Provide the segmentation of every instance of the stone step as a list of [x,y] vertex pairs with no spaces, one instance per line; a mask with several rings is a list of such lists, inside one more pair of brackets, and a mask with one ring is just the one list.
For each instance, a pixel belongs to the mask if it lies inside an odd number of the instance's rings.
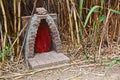
[[65,63],[70,61],[70,59],[62,53],[58,53],[54,51],[49,51],[51,52],[41,53],[36,53],[36,54],[33,58],[29,58],[28,61],[30,68],[31,69],[35,69],[45,67],[55,66],[56,65]]

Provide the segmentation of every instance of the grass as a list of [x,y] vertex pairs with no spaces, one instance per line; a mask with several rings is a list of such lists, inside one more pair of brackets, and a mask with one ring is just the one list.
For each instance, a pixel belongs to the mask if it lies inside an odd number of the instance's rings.
[[99,6],[95,6],[91,8],[85,20],[84,26],[85,28],[91,15],[95,10],[96,9],[101,7]]
[[8,46],[4,46],[6,47],[1,51],[0,52],[0,62],[4,63],[6,60],[10,60],[11,57],[13,53],[9,48]]
[[120,63],[120,59],[113,59],[110,63],[110,64],[107,70],[106,71],[106,75],[108,73],[113,66],[114,65],[117,63]]

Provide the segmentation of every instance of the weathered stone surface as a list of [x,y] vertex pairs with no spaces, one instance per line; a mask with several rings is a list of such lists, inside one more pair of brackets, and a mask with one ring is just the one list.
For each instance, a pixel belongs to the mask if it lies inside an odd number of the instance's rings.
[[58,53],[54,51],[51,51],[46,53],[40,54],[39,53],[34,56],[33,58],[29,58],[28,61],[31,69],[34,69],[43,67],[47,67],[60,64],[63,63],[69,62],[71,60],[69,58],[62,53],[59,53],[58,55]]
[[36,12],[40,15],[44,15],[47,14],[47,10],[44,8],[36,8]]
[[[39,68],[39,65],[37,61],[35,60],[37,59],[29,59],[28,63],[29,63],[30,68],[34,68],[32,67],[36,68]],[[32,65],[31,66],[31,64],[32,64]]]

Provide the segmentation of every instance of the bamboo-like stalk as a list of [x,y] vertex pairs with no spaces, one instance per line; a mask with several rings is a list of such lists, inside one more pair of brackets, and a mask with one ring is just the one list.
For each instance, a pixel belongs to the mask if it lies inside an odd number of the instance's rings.
[[[82,14],[83,10],[82,11],[83,8],[83,4],[84,0],[79,0],[79,14],[81,21],[83,18]],[[79,30],[80,36],[79,34],[81,41],[82,39],[82,31],[83,33],[82,29],[82,26],[83,22],[82,24],[80,20],[78,20],[79,22]]]
[[103,27],[103,31],[101,35],[101,39],[99,47],[99,60],[101,57],[101,50],[103,39],[104,38],[106,34],[104,33],[106,33],[106,29],[108,21],[110,15],[110,11],[109,9],[107,16],[107,18],[105,22]]
[[14,41],[10,47],[10,49],[12,49],[17,41],[21,35],[25,30],[27,26],[24,26],[21,30],[17,37]]
[[[117,44],[120,45],[120,20],[116,20],[119,22],[117,22],[118,24],[117,23],[118,29],[117,31],[118,31],[117,35],[118,34]],[[117,8],[120,12],[120,2],[118,2],[118,4]],[[120,15],[119,18],[120,19]]]
[[63,15],[66,16],[66,19],[62,19],[64,20],[64,24],[63,22],[64,26],[67,22],[67,13],[66,6],[65,2],[67,1],[64,1],[62,7],[63,5]]
[[[14,17],[14,27],[13,25],[14,31],[14,37],[18,36],[17,35],[16,32],[17,34],[17,11],[16,6],[17,6],[16,2],[17,4],[16,0],[13,0],[13,5]],[[13,52],[15,50],[17,49],[15,48],[16,49],[12,48]],[[17,51],[15,51],[15,52],[16,52]]]
[[[3,47],[5,48],[6,44],[5,46],[5,43],[7,39],[7,33],[5,33],[4,37],[4,41],[3,39],[4,43]],[[5,60],[5,56],[3,52],[2,54],[2,60],[3,64]]]
[[16,10],[17,12],[16,7],[16,0],[13,0],[13,4],[14,12],[14,30],[15,34],[17,31],[16,26],[17,24],[16,15],[17,17]]
[[6,35],[4,36],[3,47],[7,46],[6,45],[6,39],[8,30],[7,29],[7,22],[5,10],[3,3],[3,1],[1,0],[0,4],[1,6],[2,11],[4,20],[4,24],[5,32]]
[[61,1],[61,6],[60,10],[61,18],[61,26],[64,26],[64,19],[63,8],[63,1]]
[[57,2],[58,6],[58,9],[57,7],[58,12],[57,16],[58,16],[57,20],[59,27],[60,25],[60,17],[59,19],[60,15],[60,2],[58,0],[58,4]]
[[3,38],[3,34],[1,22],[0,23],[0,40],[1,46],[0,46],[2,50],[3,48],[3,40],[4,42]]
[[69,1],[67,0],[66,1],[68,11],[69,21],[70,30],[71,36],[71,40],[73,44],[75,43],[74,40],[73,27],[72,20],[72,16],[70,12],[70,8]]
[[79,10],[80,18],[82,18],[82,15],[83,3],[84,0],[80,0],[79,2],[80,6],[79,4]]
[[118,35],[117,44],[120,45],[120,24],[118,24]]
[[49,13],[50,11],[50,7],[51,5],[50,0],[48,0],[48,4],[47,7]]
[[56,7],[54,3],[54,0],[51,0],[51,3],[53,6],[54,11],[56,11]]
[[77,20],[76,16],[77,18],[76,14],[77,12],[75,10],[75,4],[73,10],[74,13],[74,17],[76,29],[77,35],[77,42],[79,46],[80,44],[80,38],[79,33],[79,29],[77,21]]
[[[21,0],[18,0],[18,34],[20,32],[21,28]],[[17,45],[17,55],[18,53],[17,57],[19,55],[20,47],[20,45]],[[17,44],[20,44],[20,39],[18,39],[17,42]]]

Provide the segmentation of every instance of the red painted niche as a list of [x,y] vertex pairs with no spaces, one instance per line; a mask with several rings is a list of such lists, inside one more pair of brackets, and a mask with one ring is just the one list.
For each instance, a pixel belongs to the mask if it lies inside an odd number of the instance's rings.
[[49,27],[45,19],[42,19],[38,28],[36,37],[35,42],[35,52],[38,53],[49,52],[51,49],[52,38],[50,34]]

